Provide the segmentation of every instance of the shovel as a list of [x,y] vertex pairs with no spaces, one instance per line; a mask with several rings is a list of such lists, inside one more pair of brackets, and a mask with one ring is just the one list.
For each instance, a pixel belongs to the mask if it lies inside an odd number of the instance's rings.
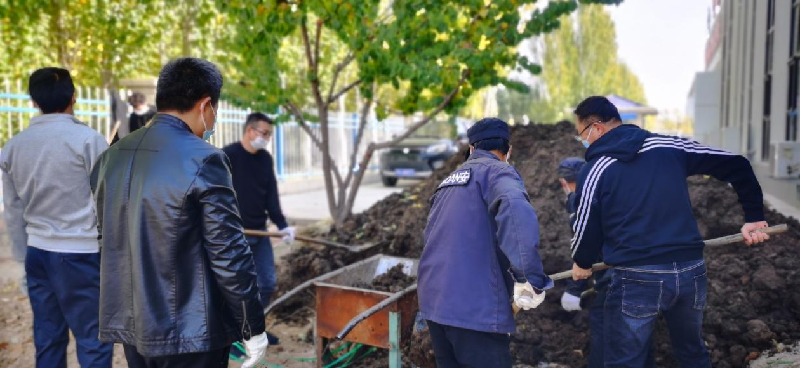
[[[741,242],[745,239],[742,234],[736,234],[708,240],[704,241],[705,246],[713,246],[731,244]],[[776,234],[785,232],[789,229],[787,223],[760,229],[757,231],[768,234]],[[554,281],[571,278],[573,273],[571,269],[563,272],[556,273],[548,276]],[[597,263],[592,266],[592,271],[595,272],[608,269],[612,267],[603,263]],[[581,295],[581,300],[585,297],[592,297],[596,292],[592,293],[588,291],[584,293],[587,296]],[[512,301],[512,307],[515,315],[520,309]]]
[[[349,252],[358,253],[363,252],[376,246],[376,243],[369,243],[358,246],[352,246],[320,239],[297,235],[295,239],[302,242],[327,246],[345,250]],[[245,230],[244,233],[247,236],[267,237],[274,238],[282,238],[286,235],[278,232],[271,232],[256,230]]]

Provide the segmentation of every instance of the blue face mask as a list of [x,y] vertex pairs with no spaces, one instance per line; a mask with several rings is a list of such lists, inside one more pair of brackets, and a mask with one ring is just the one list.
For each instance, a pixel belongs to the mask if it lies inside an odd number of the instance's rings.
[[[203,139],[205,141],[209,141],[210,139],[213,135],[215,131],[215,129],[213,129],[209,130],[206,123],[204,116],[201,109],[201,119],[203,123],[205,131],[204,130]],[[213,107],[210,106],[211,110],[214,115],[214,119],[216,123],[216,114],[213,108]]]
[[588,140],[592,133],[593,129],[594,128],[590,128],[589,133],[587,136],[587,139],[585,140],[582,139],[581,142],[583,143],[584,147],[588,149],[590,145],[590,143]]
[[204,131],[203,138],[204,141],[209,141],[210,139],[213,135],[215,131],[213,129],[209,131]]

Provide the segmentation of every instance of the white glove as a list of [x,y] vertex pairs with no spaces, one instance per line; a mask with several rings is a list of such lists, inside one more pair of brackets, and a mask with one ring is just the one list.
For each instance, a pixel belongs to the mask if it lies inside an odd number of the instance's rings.
[[581,311],[580,302],[580,297],[571,294],[566,292],[562,295],[561,302],[562,308],[566,311]]
[[526,311],[537,307],[545,300],[545,291],[541,291],[541,293],[537,294],[529,282],[523,283],[515,283],[514,288],[514,296],[513,296],[515,305],[521,309]]
[[278,232],[285,235],[282,239],[282,241],[287,243],[291,243],[295,240],[296,234],[296,228],[294,227],[287,227],[283,229]]
[[265,332],[259,335],[251,337],[251,339],[243,341],[246,349],[247,358],[242,365],[242,368],[252,368],[266,355],[266,351],[269,344],[267,333]]

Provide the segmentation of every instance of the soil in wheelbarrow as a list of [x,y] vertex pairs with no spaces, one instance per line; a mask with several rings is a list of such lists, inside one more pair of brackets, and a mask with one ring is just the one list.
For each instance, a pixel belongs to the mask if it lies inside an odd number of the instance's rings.
[[[800,339],[800,273],[796,266],[800,260],[800,223],[767,209],[767,219],[770,224],[789,223],[791,232],[776,236],[767,244],[752,248],[739,244],[706,248],[706,257],[709,279],[709,292],[703,331],[714,367],[742,367],[760,351],[771,349],[775,343],[789,344]],[[573,138],[575,129],[568,123],[513,127],[511,140],[514,147],[511,162],[521,174],[538,215],[541,232],[540,252],[547,274],[570,269],[569,242],[571,235],[564,207],[564,196],[557,179],[557,164],[566,157],[583,155],[583,148]],[[371,242],[379,244],[373,251],[405,257],[419,257],[422,250],[424,229],[429,208],[428,201],[440,182],[463,161],[463,156],[457,156],[429,179],[401,193],[391,196],[326,235],[330,238],[357,244]],[[512,336],[512,353],[516,363],[535,366],[541,362],[557,363],[572,367],[584,366],[589,353],[587,312],[570,313],[562,310],[559,301],[565,284],[559,281],[556,287],[548,292],[547,300],[537,310],[520,313],[517,318],[518,332]],[[707,239],[737,233],[744,220],[734,191],[726,184],[703,176],[688,179],[693,207],[703,237]],[[347,254],[339,250],[305,247],[287,257],[280,276],[280,289],[285,291],[305,280],[359,260],[372,254]],[[408,356],[420,367],[432,366],[428,340],[423,333],[405,342]],[[659,322],[655,342],[657,365],[661,367],[677,367],[663,322]],[[308,296],[283,309],[284,315],[295,313],[302,306],[313,312],[313,299]]]
[[373,290],[384,292],[397,293],[412,285],[416,282],[416,277],[408,275],[403,271],[405,265],[399,264],[389,269],[386,273],[376,277],[371,283],[359,282],[351,286],[364,289]]

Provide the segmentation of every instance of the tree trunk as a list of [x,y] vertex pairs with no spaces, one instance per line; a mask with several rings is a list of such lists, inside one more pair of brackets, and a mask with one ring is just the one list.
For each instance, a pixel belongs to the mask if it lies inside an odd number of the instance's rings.
[[318,112],[320,120],[323,162],[323,173],[327,197],[329,211],[332,217],[336,220],[337,207],[336,204],[336,193],[334,192],[334,188],[332,168],[330,153],[330,144],[328,130],[328,116],[327,109],[319,108]]
[[462,73],[462,76],[457,85],[433,111],[419,121],[414,123],[402,134],[389,141],[378,143],[370,143],[359,165],[359,169],[355,177],[355,181],[349,186],[350,191],[346,198],[346,202],[340,214],[345,218],[341,219],[342,224],[346,218],[351,214],[355,199],[357,195],[370,161],[377,150],[388,148],[398,143],[407,138],[423,126],[429,122],[447,106],[453,99],[470,72],[467,70]]

